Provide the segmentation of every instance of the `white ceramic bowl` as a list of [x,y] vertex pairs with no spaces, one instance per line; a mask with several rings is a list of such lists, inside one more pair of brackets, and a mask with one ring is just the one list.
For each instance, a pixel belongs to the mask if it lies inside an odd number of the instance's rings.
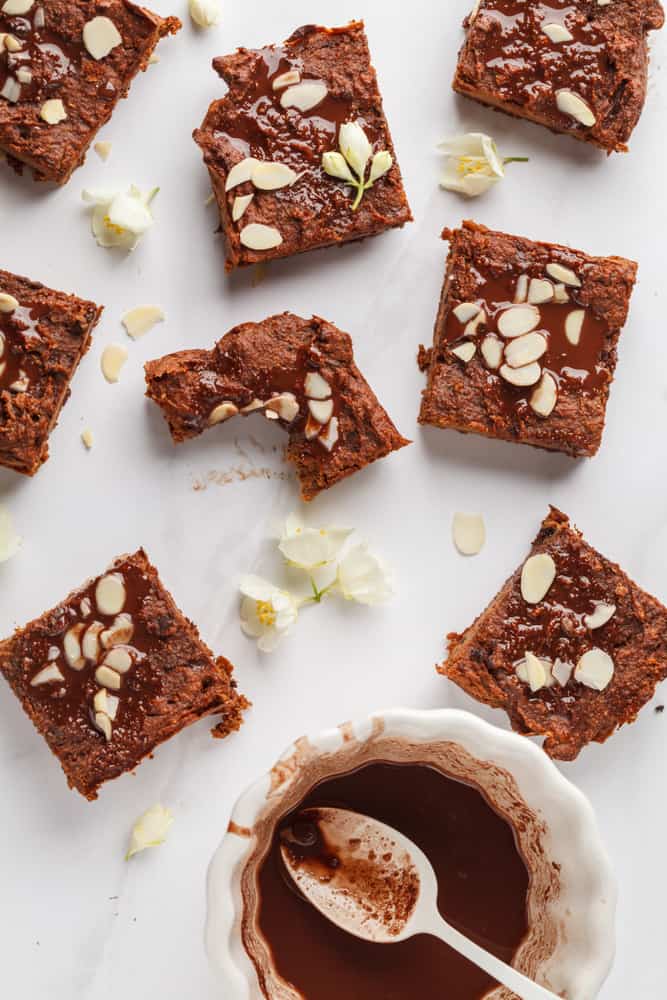
[[[243,903],[242,878],[252,881],[246,869],[266,852],[276,818],[292,809],[321,778],[348,771],[374,760],[398,761],[415,759],[446,764],[448,773],[477,785],[502,812],[521,821],[518,836],[532,875],[529,893],[529,935],[517,954],[517,966],[567,1000],[594,1000],[611,967],[615,948],[616,883],[589,803],[535,744],[520,736],[498,729],[465,712],[452,710],[425,711],[391,710],[296,741],[265,776],[247,790],[235,806],[229,829],[211,863],[208,881],[207,951],[225,1000],[264,1000],[255,966],[245,950],[242,937]],[[269,988],[272,998],[295,995],[277,983]],[[512,995],[500,988],[489,995],[489,1000],[500,1000]]]

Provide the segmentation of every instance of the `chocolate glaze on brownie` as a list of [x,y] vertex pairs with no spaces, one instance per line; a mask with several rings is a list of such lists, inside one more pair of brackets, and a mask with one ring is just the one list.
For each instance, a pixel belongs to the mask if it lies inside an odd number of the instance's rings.
[[[589,741],[604,742],[620,726],[634,721],[640,710],[653,696],[657,683],[667,677],[667,609],[633,583],[619,567],[596,552],[571,525],[566,515],[552,507],[534,543],[530,555],[548,554],[556,565],[556,576],[543,601],[529,605],[521,594],[521,566],[478,620],[462,634],[449,635],[449,659],[438,669],[473,697],[489,705],[506,709],[514,729],[526,735],[545,735],[544,749],[554,758],[571,761]],[[610,683],[600,692],[577,680],[575,667],[582,656],[595,648],[611,657],[615,669]],[[528,651],[552,665],[558,662],[569,667],[562,676],[567,682],[552,680],[535,692],[516,672]],[[606,624],[592,629],[589,617],[600,605],[615,609]]]
[[[311,25],[299,29],[282,45],[268,46],[258,50],[239,49],[236,54],[215,59],[212,65],[230,87],[228,95],[212,104],[200,129],[194,133],[210,173],[228,249],[227,269],[373,235],[412,220],[397,164],[365,194],[358,211],[353,211],[349,187],[326,174],[322,168],[322,153],[338,149],[338,133],[343,122],[359,122],[375,151],[386,150],[395,155],[362,22],[356,22],[342,28],[328,29]],[[299,179],[291,186],[273,191],[259,191],[249,181],[226,192],[226,179],[232,167],[248,157],[284,164],[296,171]],[[326,85],[327,95],[315,106],[305,111],[280,104],[286,88],[275,84],[288,71],[297,71],[301,82],[316,81]],[[272,250],[254,251],[241,244],[240,229],[254,222],[277,228],[283,243]],[[231,213],[237,196],[254,195],[253,200],[240,220],[234,221]]]
[[[0,38],[4,32],[14,37],[20,45],[18,52],[0,46],[0,118],[0,147],[16,167],[25,164],[32,168],[36,179],[65,184],[75,168],[80,166],[95,135],[111,116],[117,102],[127,95],[132,79],[145,68],[159,39],[180,29],[180,22],[175,18],[163,18],[125,0],[36,0],[24,15],[0,14]],[[124,40],[102,59],[96,60],[89,53],[83,42],[83,27],[96,16],[109,17]],[[39,116],[44,102],[56,98],[62,100],[67,118],[56,124],[48,124]]]
[[28,279],[0,270],[0,292],[13,297],[20,305],[11,312],[0,312],[0,464],[32,476],[48,457],[48,438],[69,395],[69,386],[80,361],[88,349],[92,330],[100,318],[102,307],[41,285]]
[[[296,465],[305,501],[313,499],[317,494],[374,461],[409,443],[400,435],[355,364],[350,336],[318,317],[307,320],[285,312],[259,323],[243,324],[222,337],[212,351],[189,349],[146,364],[147,393],[163,410],[175,442],[181,442],[238,413],[245,415],[260,412],[280,423],[290,435],[286,458]],[[320,381],[311,386],[313,375]]]
[[[202,716],[222,715],[212,734],[220,739],[239,727],[247,701],[235,691],[231,664],[223,658],[215,659],[192,623],[180,613],[143,551],[118,559],[104,575],[88,582],[50,612],[18,631],[13,638],[0,642],[0,670],[65,771],[69,785],[93,800],[101,784],[133,768],[161,743]],[[114,606],[100,601],[99,582],[111,578],[122,588],[121,597]]]
[[[601,444],[607,401],[616,366],[618,337],[626,319],[638,265],[618,257],[596,258],[564,246],[534,242],[521,237],[495,232],[467,220],[459,231],[444,230],[443,237],[451,244],[432,352],[420,351],[419,366],[428,370],[428,385],[424,391],[419,422],[565,452],[573,457],[594,455]],[[518,339],[501,334],[503,315],[530,296],[531,282],[544,282],[551,300],[533,305],[540,315],[533,331],[546,339],[546,352],[537,360],[541,371],[535,381],[525,387],[509,383],[503,362]],[[534,395],[544,376],[552,380],[556,395],[555,407],[546,415],[534,409]],[[458,319],[455,310],[466,302],[482,311],[472,322]],[[498,347],[499,361],[492,368],[483,352],[487,337]],[[565,284],[549,275],[549,268],[564,267],[578,284]],[[467,344],[474,344],[475,353],[468,363],[452,352]],[[576,337],[567,334],[567,322],[577,316],[584,319]]]
[[[658,0],[615,0],[603,5],[594,0],[549,0],[548,5],[538,0],[483,0],[466,20],[467,36],[460,54],[453,87],[458,92],[513,115],[529,119],[598,146],[608,152],[623,151],[640,116],[646,97],[648,65],[647,33],[664,24],[664,12]],[[558,107],[558,97],[563,94],[574,93],[590,111],[595,123],[587,124]],[[554,38],[550,33],[555,26],[560,30]]]

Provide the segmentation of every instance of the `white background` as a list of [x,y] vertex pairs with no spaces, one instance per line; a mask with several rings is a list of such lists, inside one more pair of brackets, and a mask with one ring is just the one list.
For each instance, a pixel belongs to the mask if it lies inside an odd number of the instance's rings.
[[[483,710],[434,672],[446,632],[467,626],[522,558],[550,501],[570,514],[591,541],[658,597],[666,600],[667,515],[664,491],[664,432],[667,407],[663,167],[665,92],[660,75],[665,38],[655,40],[647,106],[628,155],[611,157],[460,100],[450,90],[466,1],[293,0],[288,4],[226,0],[222,25],[202,34],[186,20],[183,0],[153,4],[187,22],[179,36],[160,45],[161,61],[137,81],[101,136],[114,144],[106,166],[93,153],[64,190],[53,191],[3,169],[0,176],[1,266],[107,305],[51,444],[52,458],[33,481],[0,470],[0,501],[8,505],[25,540],[21,554],[0,569],[0,635],[36,616],[119,554],[144,544],[182,609],[199,624],[206,640],[235,663],[240,687],[255,703],[241,732],[222,743],[210,739],[205,722],[174,739],[138,771],[109,785],[94,805],[68,790],[58,766],[6,687],[0,690],[0,945],[3,994],[13,1000],[214,999],[225,994],[211,981],[202,947],[205,871],[238,794],[297,736],[385,706],[465,707],[505,727],[505,715]],[[399,593],[391,607],[377,611],[331,604],[305,612],[295,632],[275,655],[263,659],[238,630],[238,575],[270,567],[270,525],[299,505],[294,479],[239,478],[234,469],[287,471],[279,457],[285,438],[260,418],[228,425],[175,449],[158,409],[144,398],[143,361],[180,348],[208,346],[235,324],[288,309],[302,315],[321,314],[352,334],[358,363],[411,446],[340,485],[308,508],[310,521],[355,526],[396,566]],[[225,278],[214,205],[206,207],[208,178],[190,133],[224,88],[209,66],[213,55],[281,40],[302,23],[338,24],[363,15],[416,223],[371,241],[272,265],[264,282],[253,289],[250,272]],[[446,250],[439,231],[467,216],[505,230],[640,260],[640,278],[625,334],[600,457],[585,462],[416,426],[422,380],[414,360],[419,342],[430,343]],[[621,883],[617,961],[602,1000],[649,1000],[663,993],[666,720],[648,705],[637,723],[562,770],[592,798]],[[504,184],[473,204],[438,189],[437,141],[448,133],[480,129],[493,133],[505,155],[530,155],[530,164],[512,166]],[[79,196],[84,185],[126,185],[159,186],[155,226],[131,258],[96,247]],[[169,805],[177,818],[167,845],[125,864],[122,857],[134,818],[157,800]],[[451,546],[450,523],[455,510],[480,510],[486,517],[489,543],[481,556],[465,562]],[[169,319],[138,344],[129,343],[118,321],[126,308],[159,303]],[[126,342],[131,355],[118,386],[106,385],[99,370],[100,351],[111,341]],[[78,439],[84,425],[95,430],[95,448],[87,454]]]

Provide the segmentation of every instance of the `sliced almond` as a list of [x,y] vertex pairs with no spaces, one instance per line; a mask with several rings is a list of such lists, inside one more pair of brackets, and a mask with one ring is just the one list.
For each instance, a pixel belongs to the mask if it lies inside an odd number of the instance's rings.
[[523,274],[518,277],[515,290],[514,303],[517,304],[525,303],[528,297],[529,277],[525,274]]
[[17,393],[23,393],[27,391],[30,383],[27,375],[23,370],[19,370],[19,377],[13,382],[9,386],[10,391]]
[[471,338],[475,336],[480,325],[486,323],[486,314],[484,310],[480,310],[476,317],[467,323],[464,330],[464,336]]
[[579,344],[585,316],[585,309],[577,309],[568,313],[565,322],[565,330],[567,341],[575,347]]
[[53,125],[57,124],[68,118],[62,99],[55,98],[45,101],[42,105],[40,111],[40,118],[48,124]]
[[501,366],[503,355],[503,344],[496,336],[489,334],[483,338],[480,348],[480,352],[488,368],[492,370],[496,370]]
[[528,558],[524,564],[521,576],[521,593],[525,602],[532,605],[540,603],[544,599],[551,587],[556,577],[556,566],[552,557],[545,553],[539,553]]
[[48,683],[65,680],[64,676],[56,664],[50,664],[39,671],[30,681],[31,686],[39,686]]
[[542,660],[530,652],[526,652],[525,657],[525,666],[529,685],[532,692],[534,693],[542,689],[547,686],[547,672],[542,662]]
[[337,417],[333,417],[329,422],[324,431],[319,436],[318,440],[327,451],[331,452],[339,438],[339,426]]
[[1,359],[4,353],[6,343],[5,338],[1,331],[0,332],[0,357]]
[[310,110],[318,105],[326,98],[328,91],[326,84],[321,81],[302,81],[287,88],[281,96],[280,102],[283,108],[295,107],[302,112]]
[[228,173],[224,190],[228,191],[243,183],[250,181],[254,170],[258,163],[257,159],[249,157],[242,160],[234,165]]
[[552,42],[557,44],[572,41],[574,37],[570,31],[563,25],[558,23],[544,23],[541,29],[543,32]]
[[132,339],[136,340],[148,333],[156,324],[165,320],[165,313],[159,306],[139,306],[127,312],[122,318],[122,323],[127,333]]
[[109,384],[116,384],[119,380],[121,371],[128,358],[128,351],[124,346],[116,343],[112,343],[105,348],[102,354],[101,361],[101,369],[105,379]]
[[115,721],[120,703],[118,697],[114,695],[108,694],[107,697],[107,708],[106,713],[111,720],[111,721]]
[[82,653],[86,660],[93,663],[97,662],[100,650],[100,636],[104,629],[104,625],[96,620],[86,630],[83,636],[82,645]]
[[614,616],[617,610],[615,605],[601,602],[596,605],[594,612],[584,617],[583,621],[586,627],[592,631],[602,627],[608,623]]
[[235,222],[239,221],[245,213],[250,204],[254,198],[254,194],[247,194],[249,195],[237,196],[235,197],[232,208],[232,220]]
[[127,596],[124,580],[121,574],[111,573],[98,580],[95,590],[95,597],[97,608],[102,615],[116,615],[121,612],[125,604]]
[[579,660],[575,669],[575,679],[586,686],[600,692],[606,689],[613,677],[615,669],[614,663],[611,657],[601,649],[593,648],[584,654]]
[[309,412],[304,430],[305,436],[307,440],[312,440],[318,437],[322,429],[321,425],[315,420]]
[[300,73],[297,69],[292,69],[281,74],[272,80],[272,90],[278,90],[283,89],[289,86],[300,83],[301,78]]
[[486,537],[485,524],[482,515],[457,512],[454,516],[452,527],[452,537],[457,550],[463,555],[470,556],[478,554],[482,549],[485,543]]
[[568,683],[572,675],[574,668],[573,664],[557,659],[556,660],[552,668],[552,675],[561,687],[565,687]]
[[32,83],[33,77],[33,73],[29,68],[24,66],[20,66],[16,72],[16,78],[20,84],[28,85]]
[[331,387],[319,372],[308,372],[305,379],[304,386],[305,392],[308,398],[318,400],[326,399],[330,397],[332,393]]
[[213,426],[225,421],[239,413],[238,407],[232,401],[224,401],[216,406],[209,415],[208,420],[208,425]]
[[125,613],[121,613],[116,617],[112,626],[101,633],[100,640],[102,647],[106,650],[118,645],[123,645],[131,640],[134,630],[134,626],[131,615]]
[[513,368],[521,368],[528,365],[542,357],[547,351],[547,341],[542,333],[532,332],[511,340],[505,347],[505,359],[508,365]]
[[596,123],[596,118],[590,107],[582,97],[569,89],[562,89],[556,92],[556,103],[559,110],[563,113],[570,116],[586,127],[593,127]]
[[523,367],[517,368],[513,368],[506,364],[501,365],[499,373],[504,380],[517,387],[527,387],[536,384],[540,379],[543,371],[537,361],[533,363]]
[[308,407],[313,419],[323,426],[329,422],[333,414],[333,400],[309,400]]
[[107,710],[108,702],[108,691],[104,688],[100,688],[95,694],[93,700],[93,706],[95,713],[99,712],[104,714],[108,714]]
[[12,77],[8,76],[6,79],[0,92],[0,96],[3,97],[11,103],[16,103],[19,101],[21,94],[21,85]]
[[5,0],[5,1],[2,7],[2,12],[8,15],[22,15],[30,11],[34,4],[34,0]]
[[275,410],[265,409],[264,414],[265,418],[272,421],[277,421],[279,418],[278,414]]
[[299,404],[293,393],[286,392],[273,398],[267,402],[265,409],[273,411],[283,420],[289,423],[293,422],[299,414],[300,409]]
[[94,150],[103,162],[107,161],[111,153],[112,147],[112,143],[108,141],[99,141],[94,144]]
[[63,650],[66,662],[72,669],[81,670],[85,665],[85,660],[82,655],[81,643],[80,639],[84,626],[81,622],[73,626],[65,633],[63,641]]
[[542,304],[552,301],[554,297],[554,287],[552,282],[547,279],[537,278],[531,278],[529,287],[527,301],[532,304]]
[[95,726],[104,736],[107,742],[112,741],[112,727],[110,719],[108,715],[104,713],[99,712],[95,714]]
[[512,305],[500,315],[498,322],[498,329],[502,336],[509,339],[523,335],[532,331],[539,325],[541,318],[540,310],[536,306],[528,304]]
[[83,618],[86,618],[90,616],[92,612],[92,603],[89,597],[84,597],[80,604],[80,612]]
[[569,303],[569,296],[564,284],[558,282],[554,287],[554,302],[560,304]]
[[453,313],[460,323],[464,324],[475,318],[480,313],[481,307],[476,303],[466,302],[460,304],[453,309]]
[[551,415],[556,405],[558,396],[557,385],[552,375],[548,372],[544,372],[539,384],[532,394],[529,402],[531,407],[535,413],[545,418]]
[[251,181],[256,188],[266,191],[271,191],[290,186],[297,180],[298,176],[291,168],[284,164],[273,162],[262,162],[257,162],[252,172]]
[[85,24],[83,30],[83,41],[86,49],[95,60],[100,60],[104,58],[116,47],[122,44],[122,37],[113,21],[105,16],[96,16]]
[[250,403],[240,409],[242,415],[247,415],[251,413],[264,408],[265,404],[261,399],[255,398]]
[[10,314],[19,308],[19,301],[13,296],[7,293],[0,293],[0,313]]
[[466,364],[470,362],[476,353],[476,346],[472,341],[467,341],[450,350],[452,351],[450,352]]
[[283,240],[282,236],[276,228],[262,224],[256,223],[251,223],[242,229],[239,237],[243,246],[255,251],[264,251],[276,248],[282,244]]
[[575,272],[571,269],[557,262],[551,262],[546,267],[546,271],[554,280],[567,286],[576,287],[581,287],[581,281]]
[[90,450],[93,446],[94,442],[94,438],[93,431],[89,428],[85,428],[81,434],[81,439],[86,449]]
[[120,690],[122,682],[120,675],[118,673],[106,666],[99,666],[95,672],[95,680],[101,685],[111,690]]
[[129,671],[134,663],[128,650],[122,647],[118,646],[109,650],[106,654],[103,661],[103,665],[107,666],[114,670],[119,674],[123,674]]

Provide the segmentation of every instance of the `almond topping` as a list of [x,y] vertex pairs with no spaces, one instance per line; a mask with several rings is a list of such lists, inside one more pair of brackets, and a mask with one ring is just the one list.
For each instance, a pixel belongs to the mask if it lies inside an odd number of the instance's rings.
[[501,366],[503,355],[503,344],[495,335],[487,335],[482,341],[480,349],[483,358],[487,366],[493,370],[497,370]]
[[485,525],[482,515],[456,512],[454,516],[452,528],[453,541],[458,551],[463,555],[469,556],[476,555],[481,551],[485,543],[486,537]]
[[95,598],[99,612],[104,615],[117,615],[124,607],[127,595],[123,578],[120,574],[112,573],[101,578],[96,585]]
[[557,386],[553,377],[550,373],[546,372],[542,375],[541,381],[531,396],[530,401],[530,405],[534,412],[543,417],[548,417],[553,411],[556,405],[558,396]]
[[282,93],[280,102],[283,108],[295,107],[302,112],[308,111],[320,104],[326,98],[328,91],[327,85],[320,81],[303,81],[295,85],[290,86]]
[[502,336],[509,339],[531,332],[539,325],[541,318],[540,310],[535,306],[529,304],[513,305],[502,313],[498,321],[498,329]]
[[552,557],[545,553],[539,553],[528,558],[523,567],[521,577],[521,593],[525,602],[532,605],[540,603],[548,593],[556,577],[556,566]]
[[555,44],[572,41],[574,37],[570,31],[563,25],[558,23],[547,23],[542,25],[542,32]]
[[283,240],[282,236],[276,228],[262,224],[256,223],[251,223],[242,229],[239,236],[241,244],[250,250],[259,251],[264,251],[276,248],[282,244]]
[[275,162],[263,162],[257,162],[252,172],[251,181],[256,188],[266,191],[271,191],[290,186],[298,179],[298,175],[289,167],[283,164]]
[[294,422],[299,413],[300,408],[295,396],[292,393],[286,392],[268,401],[266,405],[266,410],[275,412],[280,418],[288,423]]
[[99,712],[95,714],[95,726],[104,736],[107,742],[110,742],[112,738],[112,728],[110,719],[107,714]]
[[452,351],[450,352],[466,364],[470,362],[476,353],[476,346],[474,342],[467,341],[450,350]]
[[455,316],[460,323],[464,324],[473,319],[480,313],[481,307],[476,303],[465,302],[460,304],[453,309],[453,312]]
[[225,190],[228,191],[243,183],[250,181],[254,170],[259,162],[254,158],[246,158],[234,165],[229,172],[226,181]]
[[225,401],[215,407],[209,416],[208,421],[208,426],[213,426],[222,422],[238,414],[239,411],[236,405],[230,401]]
[[536,384],[540,379],[543,371],[537,361],[530,364],[516,369],[506,364],[502,364],[499,373],[504,380],[517,387],[526,387]]
[[4,313],[6,314],[14,312],[19,306],[18,300],[13,296],[7,293],[0,293],[0,313]]
[[292,69],[281,74],[275,78],[272,83],[272,89],[275,91],[299,83],[301,79],[300,74],[298,70]]
[[40,110],[40,116],[42,120],[51,125],[57,124],[68,118],[62,99],[50,99],[45,101]]
[[337,417],[333,417],[329,422],[327,426],[318,439],[321,444],[327,451],[331,452],[339,438],[338,419]]
[[85,665],[85,660],[82,656],[80,637],[85,625],[81,623],[77,623],[66,632],[63,641],[63,649],[66,661],[71,668],[77,670],[81,670]]
[[105,656],[102,664],[109,667],[120,674],[124,674],[132,667],[133,663],[132,658],[127,649],[117,646],[108,651]]
[[585,316],[585,309],[572,310],[567,316],[565,323],[565,330],[567,341],[575,347],[579,344]]
[[232,208],[232,220],[235,222],[239,221],[245,213],[250,204],[254,198],[254,194],[248,194],[250,195],[237,196],[235,197]]
[[525,303],[528,297],[529,279],[527,275],[521,274],[517,280],[514,299],[514,303],[517,304]]
[[115,671],[106,666],[99,666],[95,673],[95,679],[99,684],[112,690],[120,690],[122,682],[120,675]]
[[309,372],[306,376],[304,384],[305,392],[309,399],[313,399],[320,400],[329,398],[332,393],[331,387],[327,381],[317,372]]
[[530,282],[527,299],[528,302],[534,304],[540,304],[552,301],[554,297],[554,287],[551,281],[547,279],[537,278],[533,278]]
[[508,365],[516,369],[529,365],[543,356],[547,350],[547,339],[540,333],[533,332],[514,339],[505,347],[505,358]]
[[591,631],[602,627],[609,622],[616,612],[616,606],[612,604],[608,604],[601,602],[596,605],[594,612],[584,617],[583,621],[587,628]]
[[56,664],[50,664],[38,672],[31,680],[31,686],[39,686],[43,684],[64,680],[64,676]]
[[86,49],[95,60],[100,60],[104,58],[116,47],[122,44],[122,38],[113,21],[104,16],[96,16],[85,24],[83,30],[83,41]]
[[574,271],[556,262],[552,262],[547,265],[546,270],[549,275],[556,281],[568,286],[577,287],[581,287],[581,282]]
[[586,686],[598,691],[603,691],[609,684],[613,677],[615,669],[614,663],[611,657],[601,649],[593,648],[584,654],[579,660],[575,669],[575,679]]
[[309,400],[308,405],[309,410],[313,418],[321,425],[327,424],[333,415],[333,400]]
[[584,126],[591,127],[596,124],[596,118],[588,104],[576,93],[568,89],[563,89],[556,92],[556,103],[559,110],[564,113],[572,117]]

